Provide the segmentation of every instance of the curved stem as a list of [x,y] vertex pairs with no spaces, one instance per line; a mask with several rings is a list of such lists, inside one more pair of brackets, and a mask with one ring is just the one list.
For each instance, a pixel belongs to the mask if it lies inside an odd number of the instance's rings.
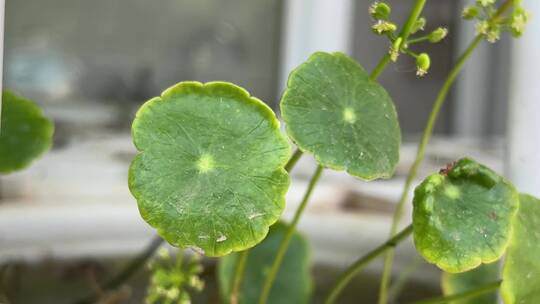
[[[103,290],[109,290],[117,288],[129,279],[141,268],[145,265],[148,259],[152,257],[154,253],[164,242],[162,238],[158,236],[156,236],[147,247],[132,260],[129,263],[121,272],[114,277],[110,279],[103,284],[101,288]],[[77,304],[85,304],[94,303],[98,299],[99,295],[96,293],[92,293],[86,297],[75,302]]]
[[373,81],[377,79],[384,70],[387,65],[391,62],[391,58],[390,54],[386,54],[380,61],[376,67],[374,69],[370,75],[369,79]]
[[297,148],[291,157],[288,162],[284,167],[286,171],[290,173],[296,164],[303,154],[303,153],[301,150]]
[[450,303],[451,301],[464,300],[468,300],[473,299],[479,296],[496,291],[501,285],[502,281],[497,281],[478,288],[461,293],[453,295],[434,298],[415,302],[415,304],[441,304]]
[[245,251],[240,252],[238,261],[236,267],[231,294],[231,304],[238,304],[240,287],[242,283],[243,277],[245,270],[247,259],[249,254],[249,250],[245,250]]
[[[391,230],[391,235],[395,234],[402,218],[405,204],[413,182],[417,175],[418,169],[422,163],[427,145],[431,137],[435,123],[437,119],[441,108],[451,87],[464,64],[482,40],[482,36],[477,36],[470,45],[465,52],[459,59],[457,63],[453,68],[440,91],[432,109],[418,148],[415,160],[406,179],[404,188],[399,201],[394,212]],[[391,273],[394,253],[392,249],[386,254],[379,296],[379,304],[385,304],[387,301],[387,293],[389,281]]]
[[341,292],[346,286],[352,278],[358,274],[368,263],[376,258],[382,254],[386,251],[397,246],[400,242],[407,238],[413,231],[412,225],[409,226],[381,245],[372,251],[365,255],[359,259],[352,265],[342,274],[341,274],[336,283],[331,290],[325,301],[326,304],[330,304],[334,303]]
[[311,179],[305,194],[301,202],[294,215],[293,219],[289,225],[285,236],[281,243],[269,273],[268,274],[264,283],[263,288],[259,300],[259,304],[266,304],[275,278],[278,272],[287,249],[296,227],[303,212],[316,185],[319,180],[323,170],[322,166],[318,165]]
[[[449,91],[455,80],[461,71],[466,62],[483,39],[483,35],[477,35],[464,52],[458,59],[455,66],[453,67],[443,85],[434,103],[433,108],[430,114],[420,142],[418,148],[415,160],[406,179],[404,188],[397,206],[394,213],[391,230],[391,236],[395,234],[399,226],[403,213],[406,201],[413,182],[417,175],[417,171],[422,163],[427,145],[432,135],[434,126],[439,114],[441,108],[445,101]],[[379,295],[379,304],[386,304],[387,300],[387,292],[391,274],[394,255],[394,251],[390,250],[386,255],[384,265],[382,278]],[[492,21],[498,18],[508,9],[512,6],[512,0],[506,0],[499,8],[491,20]]]

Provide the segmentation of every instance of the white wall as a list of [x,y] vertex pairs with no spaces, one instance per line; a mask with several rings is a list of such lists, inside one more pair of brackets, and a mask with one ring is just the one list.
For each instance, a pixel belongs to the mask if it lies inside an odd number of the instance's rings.
[[285,0],[285,16],[282,39],[283,39],[282,60],[280,78],[280,91],[285,87],[288,76],[291,70],[308,58],[310,54],[316,51],[341,51],[349,54],[352,47],[352,34],[354,1],[350,0]]
[[519,190],[540,197],[540,72],[540,0],[524,0],[524,5],[531,13],[532,17],[523,37],[515,42],[513,52],[511,70],[512,75],[510,105],[508,118],[509,122],[507,151],[507,171],[509,177],[515,184]]

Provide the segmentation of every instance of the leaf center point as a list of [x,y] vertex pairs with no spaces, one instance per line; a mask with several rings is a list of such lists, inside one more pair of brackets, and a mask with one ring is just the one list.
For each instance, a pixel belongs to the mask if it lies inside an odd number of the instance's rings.
[[353,124],[356,120],[356,115],[353,109],[351,108],[345,108],[343,112],[343,120],[348,123]]
[[215,164],[214,160],[212,156],[208,154],[203,154],[199,159],[197,162],[197,167],[199,170],[199,172],[204,173],[208,172],[214,169],[215,165]]

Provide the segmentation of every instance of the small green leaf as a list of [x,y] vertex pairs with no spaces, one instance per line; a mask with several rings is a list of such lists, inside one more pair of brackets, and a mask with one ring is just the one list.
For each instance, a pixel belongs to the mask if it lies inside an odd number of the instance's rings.
[[[499,263],[492,263],[490,264],[485,264],[467,272],[455,274],[444,272],[442,278],[442,287],[444,295],[452,295],[465,292],[482,287],[490,283],[496,282],[499,278]],[[497,297],[496,292],[492,293],[483,295],[469,299],[449,302],[449,304],[497,304]]]
[[[310,296],[312,284],[310,273],[310,267],[309,250],[307,242],[299,233],[295,233],[288,248],[270,294],[268,303],[277,304],[286,304],[293,303],[297,304],[308,303]],[[249,252],[246,264],[246,268],[239,293],[239,304],[257,303],[265,278],[270,269],[281,242],[285,236],[288,226],[283,223],[279,222],[271,228],[267,238],[260,244]],[[222,298],[225,303],[229,303],[231,290],[239,254],[232,254],[221,259],[218,271],[218,277]]]
[[41,109],[33,102],[18,96],[8,91],[4,91],[2,97],[3,100],[0,133],[0,173],[8,173],[23,169],[30,165],[32,161],[47,151],[52,146],[52,138],[54,130],[54,125],[43,113]]
[[450,168],[428,177],[415,191],[413,216],[414,238],[416,247],[420,254],[428,261],[435,264],[445,271],[453,273],[462,272],[472,269],[483,263],[490,263],[499,259],[507,247],[510,236],[511,224],[516,213],[519,201],[518,193],[510,183],[491,170],[469,159],[462,159]]
[[392,177],[398,160],[401,136],[395,108],[389,96],[382,86],[371,80],[365,70],[351,58],[341,53],[326,53],[318,52],[313,55],[303,64],[291,73],[288,83],[288,87],[281,101],[281,111],[290,137],[294,140],[301,150],[312,153],[322,166],[337,170],[344,170],[354,176],[367,180]]
[[270,108],[241,88],[229,83],[215,82],[204,84],[196,82],[182,82],[168,89],[159,97],[154,98],[144,104],[138,112],[132,126],[132,135],[135,145],[140,152],[132,162],[129,172],[129,188],[137,200],[141,215],[148,223],[157,229],[159,234],[172,245],[185,248],[190,247],[209,256],[222,256],[234,251],[241,251],[256,245],[266,236],[269,226],[278,220],[283,210],[289,182],[288,173],[283,169],[290,155],[290,146],[280,130],[278,121]]
[[503,282],[501,288],[501,294],[506,304],[535,304],[540,303],[540,200],[529,195],[523,194],[520,197],[520,205],[518,215],[513,224],[513,229],[512,236],[505,260],[503,272]]

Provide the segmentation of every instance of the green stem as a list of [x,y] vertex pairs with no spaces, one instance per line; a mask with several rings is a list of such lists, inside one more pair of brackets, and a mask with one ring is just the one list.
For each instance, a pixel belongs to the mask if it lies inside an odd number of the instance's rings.
[[396,280],[396,282],[391,285],[388,292],[388,298],[390,303],[395,303],[405,287],[407,282],[412,275],[417,271],[422,261],[420,257],[416,256],[412,260],[408,262],[404,270],[400,271],[400,273]]
[[[231,304],[236,304],[238,300],[240,287],[245,271],[245,263],[249,254],[250,250],[249,249],[242,252],[240,258],[239,262],[236,266],[235,273],[234,283],[231,294]],[[300,149],[297,148],[285,166],[285,170],[290,173],[297,163],[300,158],[302,157],[303,153]]]
[[294,167],[298,161],[301,157],[303,153],[300,149],[297,148],[286,165],[284,167],[287,172],[291,172]]
[[[318,166],[317,170],[313,176],[303,200],[296,212],[293,220],[285,238],[280,245],[277,255],[272,266],[271,271],[267,277],[259,300],[259,304],[264,304],[266,303],[274,281],[289,243],[297,223],[305,207],[313,189],[322,172],[323,168]],[[376,80],[388,64],[391,62],[389,53],[381,59],[376,67],[371,73],[369,78],[372,80]],[[285,167],[285,168],[289,173],[301,157],[303,153],[300,149],[297,149]]]
[[[395,234],[399,226],[403,213],[406,201],[413,182],[417,175],[418,169],[422,163],[427,145],[431,137],[435,123],[438,117],[441,108],[445,101],[450,88],[461,70],[464,64],[469,58],[475,49],[484,38],[478,35],[458,60],[457,64],[453,68],[443,85],[438,95],[431,112],[425,129],[418,148],[415,160],[406,179],[404,188],[397,206],[394,213],[391,229],[391,235]],[[391,250],[386,254],[379,296],[379,304],[385,304],[387,301],[387,291],[393,263],[394,251]]]
[[331,304],[335,302],[341,292],[346,286],[349,282],[355,276],[370,262],[382,254],[386,251],[397,246],[400,242],[407,238],[413,231],[412,225],[409,226],[381,245],[372,251],[360,258],[352,265],[342,274],[341,274],[336,283],[331,290],[325,301],[326,304]]
[[239,258],[236,267],[231,294],[231,304],[238,304],[240,287],[242,283],[243,277],[245,270],[247,259],[249,254],[249,250],[246,250],[239,253]]
[[388,63],[389,64],[391,62],[391,58],[390,54],[386,54],[380,61],[376,67],[374,69],[370,75],[369,79],[373,81],[377,79],[384,70]]
[[500,286],[503,281],[497,281],[478,288],[461,293],[448,296],[439,297],[415,302],[415,304],[440,304],[451,303],[449,302],[460,300],[460,301],[473,299],[479,296],[486,294],[491,293],[497,290]]
[[[403,213],[406,201],[413,182],[417,175],[418,169],[422,163],[427,145],[432,135],[434,126],[439,114],[440,110],[444,103],[451,87],[467,61],[483,39],[483,35],[477,35],[465,51],[459,58],[455,66],[453,67],[443,85],[435,101],[426,126],[419,144],[415,160],[406,179],[404,188],[397,206],[394,213],[391,230],[391,236],[395,234],[399,226]],[[383,272],[379,295],[379,304],[387,304],[387,292],[391,274],[394,255],[394,250],[389,250],[385,257]],[[508,9],[512,6],[512,0],[506,0],[499,8],[490,21],[496,20]]]
[[296,227],[303,212],[316,185],[319,180],[323,170],[322,166],[318,165],[310,181],[307,189],[301,202],[294,215],[293,219],[289,225],[285,236],[281,243],[269,272],[264,283],[263,288],[259,300],[259,304],[266,304],[274,281],[281,265],[283,259]]
[[406,42],[407,45],[410,45],[422,42],[429,40],[430,36],[429,35],[425,35],[425,36],[414,38],[411,39]]

